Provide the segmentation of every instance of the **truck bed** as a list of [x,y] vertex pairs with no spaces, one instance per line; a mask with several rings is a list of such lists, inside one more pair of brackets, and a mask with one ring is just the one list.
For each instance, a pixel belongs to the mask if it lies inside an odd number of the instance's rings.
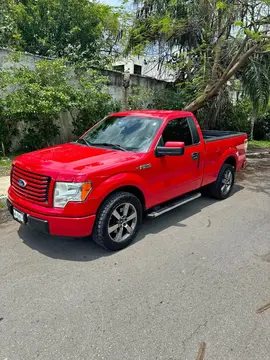
[[210,142],[214,141],[219,140],[236,137],[241,136],[246,134],[242,132],[225,131],[211,130],[202,130],[202,134],[205,141],[206,142]]

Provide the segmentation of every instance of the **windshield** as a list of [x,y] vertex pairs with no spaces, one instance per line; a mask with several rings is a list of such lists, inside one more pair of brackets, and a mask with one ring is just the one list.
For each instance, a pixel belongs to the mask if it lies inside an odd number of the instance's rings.
[[161,119],[136,116],[112,116],[105,119],[83,136],[80,140],[80,142],[84,142],[86,145],[93,146],[109,147],[124,151],[147,152],[162,122]]

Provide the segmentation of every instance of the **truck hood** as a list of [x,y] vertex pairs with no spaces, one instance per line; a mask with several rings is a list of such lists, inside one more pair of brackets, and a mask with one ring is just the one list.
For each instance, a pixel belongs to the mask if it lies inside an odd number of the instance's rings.
[[131,152],[124,152],[112,149],[109,149],[90,147],[75,143],[69,143],[67,144],[59,145],[25,154],[20,156],[15,159],[13,164],[31,172],[49,176],[55,179],[61,180],[62,176],[67,181],[66,176],[70,175],[68,181],[78,180],[79,177],[85,178],[86,175],[95,173],[105,169],[108,170],[116,167],[125,163],[131,163],[139,161],[144,154],[142,154]]

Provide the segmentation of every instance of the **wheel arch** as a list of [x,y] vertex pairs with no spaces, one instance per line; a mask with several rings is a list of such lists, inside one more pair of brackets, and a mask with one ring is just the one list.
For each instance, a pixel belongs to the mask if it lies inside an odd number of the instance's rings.
[[138,187],[134,185],[123,185],[125,186],[120,186],[116,188],[107,194],[105,198],[102,201],[100,205],[101,206],[106,199],[113,194],[119,192],[127,192],[132,194],[137,197],[140,201],[142,205],[144,210],[146,209],[146,202],[145,197],[141,189]]
[[[144,179],[136,174],[130,173],[120,173],[112,176],[100,182],[98,186],[94,188],[92,195],[92,199],[94,199],[95,204],[92,210],[96,213],[109,196],[117,192],[129,192],[137,197],[140,201],[142,203],[143,209],[149,208],[150,190],[147,185]],[[91,200],[91,197],[88,198]]]
[[237,164],[236,159],[232,154],[231,156],[227,157],[224,162],[223,164],[229,164],[233,166],[235,170],[236,168],[236,162]]
[[96,214],[98,214],[103,205],[108,198],[114,194],[120,192],[118,193],[125,192],[130,193],[137,197],[140,202],[142,205],[143,212],[145,212],[147,208],[147,206],[145,196],[142,190],[137,186],[133,184],[134,185],[128,185],[124,184],[126,185],[120,185],[111,189],[108,190],[100,200],[97,205]]
[[228,148],[226,152],[219,158],[212,170],[208,173],[204,173],[204,177],[203,181],[202,186],[206,186],[216,181],[221,170],[223,165],[225,164],[229,164],[234,167],[235,172],[237,170],[238,158],[237,154],[236,149],[232,148]]

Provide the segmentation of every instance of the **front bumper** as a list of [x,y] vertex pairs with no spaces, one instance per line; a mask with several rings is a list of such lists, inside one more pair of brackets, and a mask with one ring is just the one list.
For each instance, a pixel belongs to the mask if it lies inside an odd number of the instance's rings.
[[13,207],[21,212],[25,214],[25,224],[36,230],[52,235],[59,236],[78,237],[82,237],[89,236],[92,232],[95,221],[96,216],[92,215],[77,218],[73,217],[48,216],[45,214],[41,214],[33,212],[23,208],[19,205],[8,200],[7,201],[7,205],[10,213],[13,217]]

